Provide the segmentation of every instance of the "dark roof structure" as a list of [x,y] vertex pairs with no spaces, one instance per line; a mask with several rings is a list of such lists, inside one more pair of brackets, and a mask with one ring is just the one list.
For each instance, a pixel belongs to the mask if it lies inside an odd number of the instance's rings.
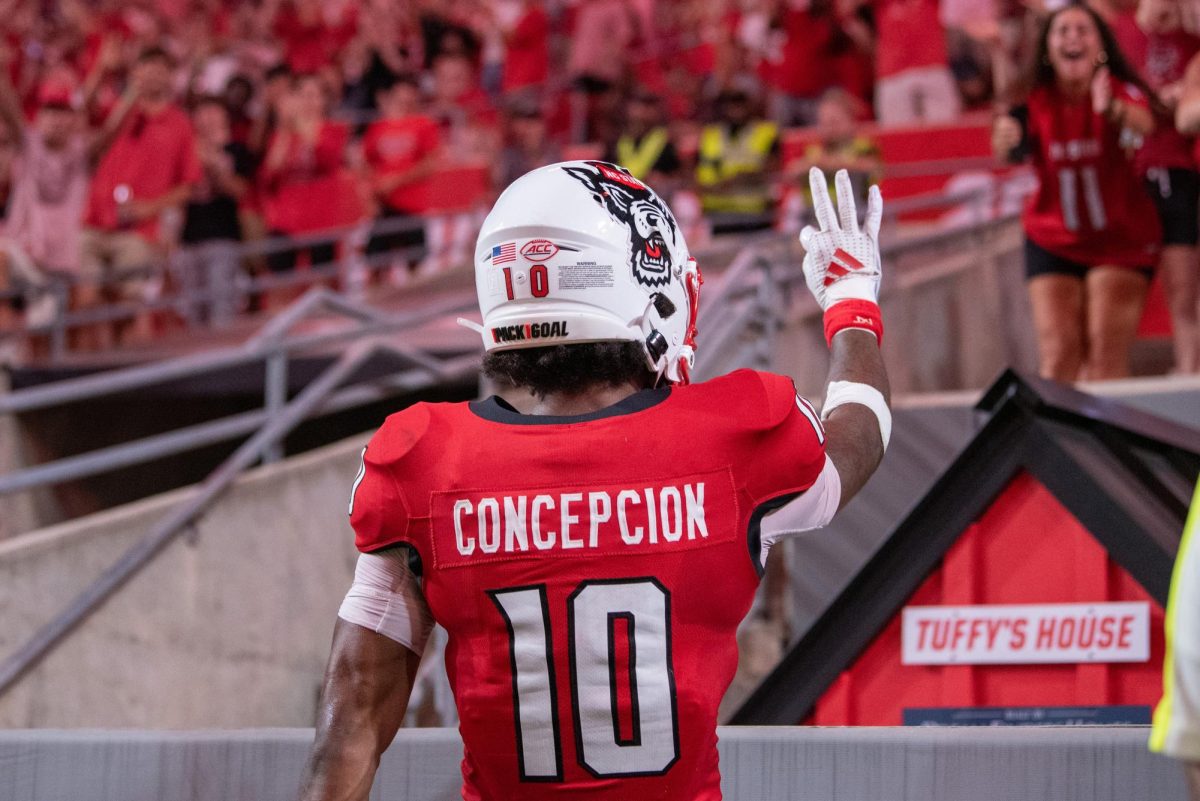
[[984,395],[975,408],[987,417],[983,426],[835,599],[731,718],[731,723],[749,725],[796,724],[810,713],[819,698],[882,630],[970,524],[979,518],[1021,470],[1030,473],[1087,529],[1106,550],[1159,604],[1166,605],[1174,557],[1200,467],[1200,431],[1058,384],[1006,371]]

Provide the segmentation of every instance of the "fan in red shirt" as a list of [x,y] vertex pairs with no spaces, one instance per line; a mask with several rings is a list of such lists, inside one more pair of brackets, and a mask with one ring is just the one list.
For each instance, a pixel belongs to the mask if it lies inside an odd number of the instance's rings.
[[[961,97],[949,67],[945,30],[940,20],[938,0],[847,0],[838,4],[844,29],[860,48],[874,41],[876,78],[875,89],[876,118],[884,126],[901,126],[952,120],[961,113]],[[868,26],[860,12],[865,5],[873,11],[874,26]]]
[[[161,258],[159,226],[165,212],[180,209],[203,174],[196,154],[194,133],[187,113],[174,104],[171,84],[173,59],[162,49],[150,48],[139,55],[132,74],[133,104],[123,103],[113,112],[120,121],[110,147],[98,163],[89,188],[81,250],[81,274],[87,281],[103,287],[103,294],[143,299],[148,286],[147,277]],[[142,314],[131,322],[119,322],[116,335],[144,339],[152,335],[150,316]],[[107,346],[113,331],[99,325],[94,332],[95,346]],[[87,303],[100,298],[88,296]]]
[[528,87],[540,88],[547,78],[549,71],[549,44],[550,22],[548,14],[539,2],[526,0],[522,4],[521,12],[511,31],[505,36],[505,59],[502,87],[505,94]]
[[992,139],[997,155],[1016,161],[1025,150],[1038,173],[1039,188],[1027,205],[1023,219],[1026,236],[1026,271],[1038,341],[1040,371],[1044,376],[1064,381],[1113,378],[1129,375],[1129,355],[1161,237],[1157,214],[1128,151],[1155,128],[1149,89],[1123,57],[1109,28],[1095,12],[1080,4],[1057,11],[1043,23],[1026,92],[1026,105],[996,119]]
[[806,126],[815,123],[817,99],[833,83],[832,48],[836,28],[832,13],[828,8],[814,8],[812,4],[785,4],[778,12],[776,34],[783,39],[776,53],[761,63],[760,72],[770,91],[771,118],[781,126]]
[[[1163,245],[1160,259],[1161,277],[1171,315],[1177,373],[1200,373],[1200,324],[1197,306],[1197,283],[1200,277],[1196,246],[1200,238],[1200,174],[1197,170],[1194,137],[1181,133],[1169,115],[1164,114],[1137,154],[1136,162],[1157,208],[1163,231]],[[1170,112],[1175,110],[1185,85],[1184,78],[1189,63],[1200,50],[1200,40],[1183,30],[1178,0],[1142,0],[1135,15],[1122,16],[1114,26],[1123,50]]]
[[[1160,213],[1171,215],[1172,225],[1164,219],[1165,245],[1161,262],[1163,288],[1170,311],[1177,373],[1200,373],[1200,272],[1197,265],[1197,238],[1190,239],[1191,247],[1186,246],[1186,239],[1179,234],[1179,245],[1173,243],[1172,230],[1195,235],[1199,189],[1187,187],[1189,179],[1200,183],[1196,170],[1200,142],[1195,138],[1200,132],[1200,54],[1196,54],[1193,38],[1180,31],[1180,6],[1168,0],[1148,0],[1140,4],[1137,17],[1139,24],[1152,32],[1143,38],[1149,40],[1160,39],[1168,48],[1150,63],[1171,67],[1164,77],[1169,81],[1160,90],[1159,97],[1166,105],[1175,107],[1174,127],[1169,119],[1163,124],[1172,132],[1179,131],[1175,146],[1188,146],[1185,151],[1171,149],[1172,162],[1167,175],[1172,197],[1169,202],[1159,201]],[[1189,51],[1193,54],[1178,74],[1179,66],[1176,58]],[[1155,76],[1148,74],[1147,78],[1153,83]]]
[[435,619],[447,629],[446,668],[461,720],[463,798],[472,801],[622,800],[720,801],[716,726],[718,705],[737,668],[736,630],[752,601],[775,533],[761,534],[761,518],[788,502],[796,530],[821,527],[864,484],[883,456],[890,430],[878,308],[880,195],[873,187],[861,230],[847,173],[837,174],[839,217],[819,169],[810,176],[819,229],[803,231],[805,279],[822,308],[832,357],[823,423],[787,377],[745,370],[691,385],[700,274],[670,210],[655,193],[616,164],[575,161],[539,168],[510,184],[485,221],[474,253],[481,321],[485,370],[504,395],[472,403],[419,403],[390,417],[365,448],[348,509],[361,555],[337,624],[303,801],[367,798],[378,762],[404,715],[419,656]]
[[[263,208],[269,232],[277,236],[291,236],[325,230],[353,222],[361,212],[357,196],[342,168],[349,132],[346,125],[326,119],[327,96],[319,76],[309,74],[295,77],[291,90],[281,98],[278,109],[279,127],[271,136],[259,177]],[[287,272],[296,266],[296,251],[287,250],[273,253],[268,257],[268,265],[273,272]],[[333,243],[312,246],[309,255],[312,264],[326,264],[335,258]]]
[[470,60],[462,55],[445,54],[437,57],[432,66],[432,88],[426,110],[440,125],[449,161],[466,162],[474,160],[490,160],[498,149],[499,131],[499,116],[489,97],[480,84],[478,72]]
[[352,3],[323,3],[319,0],[294,0],[283,5],[275,18],[274,31],[285,47],[285,59],[289,67],[296,73],[317,72],[333,60],[338,51],[353,37],[357,26],[357,5]]
[[419,261],[425,241],[424,228],[420,215],[426,208],[430,177],[435,167],[440,145],[440,128],[435,120],[418,112],[421,97],[417,77],[403,74],[378,91],[376,97],[383,116],[367,128],[362,141],[364,157],[371,171],[373,188],[380,206],[378,227],[368,244],[367,251],[371,255],[405,249],[400,258],[409,265]]

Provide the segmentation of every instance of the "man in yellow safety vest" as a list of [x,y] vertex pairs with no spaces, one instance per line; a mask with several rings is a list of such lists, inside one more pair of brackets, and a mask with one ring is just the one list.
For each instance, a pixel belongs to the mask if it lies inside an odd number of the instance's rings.
[[604,160],[619,164],[627,169],[636,178],[657,188],[660,193],[669,192],[669,188],[677,182],[681,162],[666,125],[661,124],[661,98],[646,90],[638,90],[630,97],[626,105],[624,132],[606,151]]
[[752,98],[743,90],[722,91],[716,102],[717,121],[704,127],[700,135],[696,179],[704,213],[713,216],[714,230],[749,230],[771,227],[771,214],[774,204],[774,186],[770,178],[778,174],[779,146],[778,128],[774,123],[755,118]]

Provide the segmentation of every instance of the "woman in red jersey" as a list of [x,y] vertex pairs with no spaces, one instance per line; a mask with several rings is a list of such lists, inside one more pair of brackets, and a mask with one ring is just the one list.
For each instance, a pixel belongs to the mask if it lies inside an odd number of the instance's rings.
[[1128,375],[1130,350],[1162,238],[1157,212],[1129,155],[1155,127],[1150,91],[1122,55],[1109,28],[1095,12],[1083,5],[1070,5],[1052,14],[1043,24],[1023,94],[1025,103],[998,117],[993,127],[993,146],[998,156],[1012,160],[1028,157],[1038,173],[1039,186],[1024,211],[1026,272],[1038,343],[1040,374],[1057,380],[1104,379]]

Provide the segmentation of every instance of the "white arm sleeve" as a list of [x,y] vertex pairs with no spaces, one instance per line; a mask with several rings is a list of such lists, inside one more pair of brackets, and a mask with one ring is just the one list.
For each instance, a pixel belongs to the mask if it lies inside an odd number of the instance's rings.
[[409,567],[407,550],[400,548],[393,548],[379,553],[361,554],[356,565],[354,581],[338,612],[338,616],[345,621],[362,626],[397,642],[420,655],[423,651],[434,622],[425,600],[418,580]]
[[833,381],[828,384],[825,400],[821,414],[821,420],[827,419],[832,411],[842,405],[850,403],[863,405],[875,415],[879,425],[882,444],[885,453],[889,443],[892,426],[892,418],[890,410],[881,392],[875,387],[862,383],[842,381]]
[[839,507],[842,489],[840,476],[827,454],[822,470],[811,487],[794,500],[764,518],[761,540],[760,564],[764,564],[771,545],[790,535],[822,527],[830,522]]

